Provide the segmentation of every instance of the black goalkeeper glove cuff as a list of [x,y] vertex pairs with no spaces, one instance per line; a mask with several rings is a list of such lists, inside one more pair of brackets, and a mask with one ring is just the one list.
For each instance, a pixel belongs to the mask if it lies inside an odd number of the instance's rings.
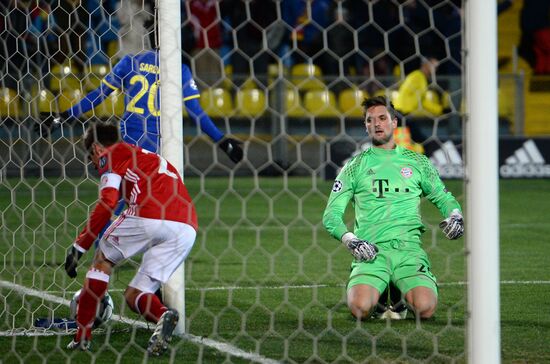
[[219,146],[228,156],[234,163],[239,163],[243,158],[243,151],[240,145],[242,142],[236,139],[227,137],[220,140]]
[[65,270],[70,278],[75,278],[77,275],[77,268],[78,262],[83,253],[76,249],[73,245],[67,254],[64,265]]

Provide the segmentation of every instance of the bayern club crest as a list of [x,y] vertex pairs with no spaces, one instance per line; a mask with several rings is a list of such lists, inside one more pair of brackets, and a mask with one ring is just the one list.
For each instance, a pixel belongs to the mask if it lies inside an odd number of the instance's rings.
[[408,178],[412,177],[413,173],[412,169],[409,167],[403,167],[400,172],[401,174],[404,178]]
[[343,184],[340,180],[335,180],[334,185],[333,183],[332,191],[335,192],[340,192],[342,190]]

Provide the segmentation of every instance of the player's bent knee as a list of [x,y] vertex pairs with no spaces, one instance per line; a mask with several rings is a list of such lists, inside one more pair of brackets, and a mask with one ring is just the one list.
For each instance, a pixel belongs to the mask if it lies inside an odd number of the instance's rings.
[[363,284],[352,286],[347,295],[347,300],[348,306],[352,314],[358,319],[365,319],[369,317],[378,301],[380,295],[377,289],[369,285]]
[[414,301],[409,303],[412,307],[416,314],[418,316],[423,319],[431,318],[434,314],[436,309],[437,304],[437,300],[433,297],[415,297]]
[[352,299],[348,301],[348,306],[353,316],[359,319],[367,319],[370,315],[375,306],[376,302],[367,301],[365,300]]

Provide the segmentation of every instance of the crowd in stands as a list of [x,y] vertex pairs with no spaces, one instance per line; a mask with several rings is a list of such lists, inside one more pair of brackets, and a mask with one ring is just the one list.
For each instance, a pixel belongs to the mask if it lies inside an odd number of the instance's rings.
[[[274,63],[288,75],[293,66],[303,64],[314,65],[321,73],[324,87],[337,94],[353,86],[372,94],[392,88],[396,90],[407,74],[421,67],[422,60],[433,57],[439,64],[433,75],[442,76],[440,80],[429,79],[429,88],[434,85],[437,92],[461,88],[451,80],[459,80],[461,69],[461,0],[395,1],[321,0],[182,0],[182,60],[190,66],[201,89],[225,86],[229,77],[232,91],[247,87],[251,81],[255,87],[265,90],[270,81],[268,66]],[[27,93],[39,82],[45,88],[58,66],[69,64],[82,75],[94,65],[105,65],[107,70],[125,54],[155,47],[155,0],[7,0],[0,4],[1,86]]]

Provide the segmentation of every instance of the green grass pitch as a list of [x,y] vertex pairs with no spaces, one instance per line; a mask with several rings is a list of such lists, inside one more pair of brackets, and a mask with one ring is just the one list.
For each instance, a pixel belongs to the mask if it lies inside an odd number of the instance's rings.
[[[0,363],[83,362],[108,363],[165,362],[242,363],[246,362],[331,363],[365,362],[442,363],[466,362],[465,343],[466,274],[463,239],[451,242],[444,239],[437,226],[441,216],[428,202],[421,205],[428,231],[422,237],[440,284],[439,307],[434,320],[419,323],[412,319],[397,322],[375,321],[357,322],[351,318],[345,303],[345,285],[351,259],[349,253],[327,234],[321,224],[321,217],[332,182],[309,178],[207,178],[188,178],[186,182],[197,206],[201,228],[192,252],[186,263],[186,328],[190,336],[172,341],[173,351],[158,359],[148,359],[144,349],[151,331],[131,324],[115,321],[95,335],[91,353],[68,353],[64,348],[71,337],[67,335],[35,336],[16,336],[12,328],[30,328],[35,318],[51,315],[68,316],[68,308],[63,304],[0,284]],[[501,339],[503,363],[550,363],[550,272],[548,265],[550,226],[550,180],[502,180],[500,184]],[[0,280],[68,300],[81,285],[92,254],[86,254],[76,280],[69,279],[61,266],[67,249],[82,226],[89,207],[97,199],[97,185],[91,181],[51,179],[7,179],[0,186]],[[111,294],[115,301],[116,313],[131,319],[137,318],[124,306],[122,293],[137,267],[137,261],[129,261],[118,268],[111,279]],[[463,203],[465,199],[462,182],[448,181],[448,187]],[[216,349],[214,344],[228,344]]]

